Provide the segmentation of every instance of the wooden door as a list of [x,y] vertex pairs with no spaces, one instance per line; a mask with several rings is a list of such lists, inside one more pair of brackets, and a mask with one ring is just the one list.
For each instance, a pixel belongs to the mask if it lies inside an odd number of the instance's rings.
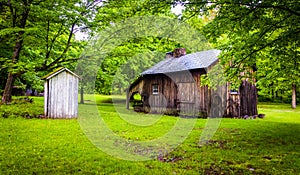
[[177,84],[178,88],[177,94],[180,113],[180,115],[185,116],[194,116],[195,114],[195,83],[191,83],[187,82],[189,83],[179,83]]

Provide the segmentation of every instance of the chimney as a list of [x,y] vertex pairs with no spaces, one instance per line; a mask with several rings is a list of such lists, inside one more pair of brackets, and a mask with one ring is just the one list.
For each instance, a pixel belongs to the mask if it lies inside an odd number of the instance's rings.
[[165,57],[166,59],[174,57],[175,58],[176,58],[186,55],[186,49],[184,48],[177,48],[172,52],[167,52]]
[[173,57],[176,58],[186,55],[186,49],[184,48],[178,48],[174,49],[173,53]]

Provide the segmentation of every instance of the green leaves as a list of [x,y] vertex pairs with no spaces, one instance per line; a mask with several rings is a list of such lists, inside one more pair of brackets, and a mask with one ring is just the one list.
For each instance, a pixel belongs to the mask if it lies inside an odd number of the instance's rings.
[[96,92],[101,94],[124,93],[126,88],[145,70],[149,68],[160,61],[165,58],[165,53],[172,50],[177,47],[182,47],[179,43],[165,38],[161,38],[151,36],[147,37],[134,38],[129,40],[116,47],[111,51],[101,63],[97,76],[96,83]]
[[[194,0],[185,4],[186,8],[186,14],[191,14],[195,13],[194,16],[201,15],[197,18],[202,18],[208,20],[208,24],[203,27],[203,32],[212,44],[223,51],[220,57],[220,63],[224,65],[225,71],[228,81],[238,81],[244,78],[255,78],[258,80],[257,84],[260,89],[260,95],[271,93],[284,92],[290,93],[291,84],[295,84],[300,85],[300,72],[299,67],[300,59],[299,55],[300,23],[299,3],[293,0],[282,1],[278,0],[263,0],[265,1],[255,0],[238,1],[232,0],[222,0],[208,3]],[[258,69],[257,73],[252,73],[252,68],[255,63]],[[182,15],[187,19],[188,15]],[[210,20],[206,15],[210,15]]]

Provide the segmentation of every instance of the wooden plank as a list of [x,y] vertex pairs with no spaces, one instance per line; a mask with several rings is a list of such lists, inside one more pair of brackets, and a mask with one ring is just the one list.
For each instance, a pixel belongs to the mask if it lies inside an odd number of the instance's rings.
[[48,114],[48,81],[47,79],[44,83],[44,116],[47,116]]
[[69,109],[70,103],[72,103],[72,100],[71,102],[69,98],[70,94],[70,90],[69,81],[72,81],[71,77],[72,79],[72,77],[70,73],[68,72],[66,72],[65,77],[66,81],[64,82],[63,82],[65,87],[64,90],[64,95],[65,93],[64,100],[64,117],[66,118],[70,118]]
[[73,117],[74,113],[74,106],[75,108],[74,103],[74,98],[72,96],[74,95],[73,90],[74,92],[74,84],[73,80],[74,81],[72,77],[69,82],[67,83],[69,83],[69,87],[68,91],[70,92],[69,98],[68,98],[70,102],[70,105],[68,109],[69,110],[68,112],[71,117]]
[[74,116],[72,117],[77,118],[78,116],[78,85],[79,79],[76,77],[74,77],[75,86],[73,98],[74,98],[74,106],[75,104],[74,109]]
[[62,82],[64,81],[63,77],[64,77],[65,72],[63,72],[57,75],[56,88],[57,86],[56,96],[56,103],[57,101],[56,106],[57,106],[56,111],[56,117],[58,118],[62,118],[62,114],[63,110],[62,108],[63,100],[62,102],[63,94],[64,90],[62,86]]

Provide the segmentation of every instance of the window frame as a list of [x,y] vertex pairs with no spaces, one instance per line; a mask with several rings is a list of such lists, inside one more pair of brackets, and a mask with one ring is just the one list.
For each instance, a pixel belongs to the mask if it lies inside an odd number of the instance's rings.
[[239,94],[239,90],[237,89],[230,89],[229,92],[231,95],[238,95]]
[[159,93],[159,88],[158,84],[152,84],[152,94],[154,95],[158,95]]

